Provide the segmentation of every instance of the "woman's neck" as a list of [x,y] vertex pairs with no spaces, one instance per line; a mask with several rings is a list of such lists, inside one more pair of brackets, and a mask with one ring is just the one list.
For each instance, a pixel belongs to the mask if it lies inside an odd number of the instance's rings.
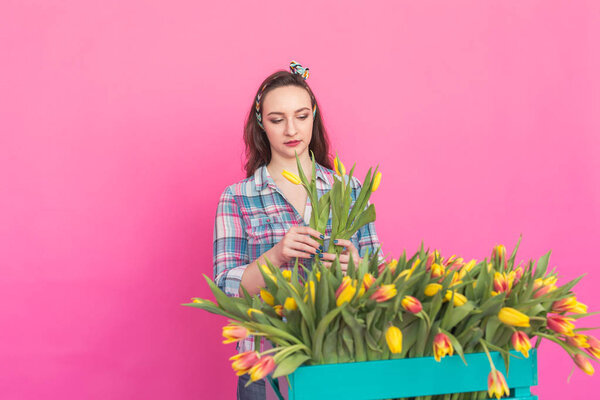
[[[285,170],[286,170],[295,174],[298,175],[298,171],[297,162],[295,158],[289,158],[291,159],[277,157],[273,157],[267,165],[267,167],[271,176],[278,176]],[[300,163],[303,171],[306,176],[310,177],[312,173],[312,162],[307,153],[306,153],[299,156]]]

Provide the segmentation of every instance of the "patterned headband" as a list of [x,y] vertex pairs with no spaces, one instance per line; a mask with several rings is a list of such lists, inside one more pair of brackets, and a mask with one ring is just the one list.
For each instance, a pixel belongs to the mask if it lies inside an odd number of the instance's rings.
[[[270,82],[268,82],[263,85],[258,94],[256,98],[255,105],[255,110],[257,121],[260,127],[264,130],[264,127],[262,121],[262,116],[260,110],[260,101],[264,91]],[[293,74],[301,75],[305,81],[309,75],[309,68],[302,67],[300,64],[293,60],[290,63],[290,69]],[[316,115],[316,101],[313,107],[313,119]]]

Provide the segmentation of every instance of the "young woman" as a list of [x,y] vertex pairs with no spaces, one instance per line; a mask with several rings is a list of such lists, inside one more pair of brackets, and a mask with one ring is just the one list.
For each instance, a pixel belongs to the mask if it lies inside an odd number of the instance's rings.
[[[308,76],[308,69],[292,61],[290,65],[291,72],[279,71],[264,80],[254,98],[244,131],[247,160],[245,167],[247,178],[226,188],[219,201],[215,222],[213,247],[214,281],[228,296],[240,296],[242,285],[252,296],[265,286],[259,267],[267,260],[283,269],[292,269],[296,258],[306,266],[311,265],[311,258],[320,257],[327,266],[335,259],[335,255],[325,252],[315,239],[329,235],[331,228],[330,222],[325,232],[318,232],[308,226],[312,207],[303,187],[287,181],[281,174],[284,169],[297,174],[296,153],[307,176],[312,174],[311,152],[315,155],[317,187],[320,196],[330,190],[335,178],[331,166],[328,139],[315,96],[305,80]],[[351,256],[356,262],[368,250],[371,254],[380,246],[373,223],[363,226],[350,240],[337,240],[345,249],[339,258],[344,271]],[[238,400],[265,400],[265,380],[255,382],[247,387],[248,375],[242,375],[238,383]],[[253,350],[253,339],[246,339],[238,344],[238,352]],[[351,183],[353,200],[359,194],[360,184],[354,177]]]

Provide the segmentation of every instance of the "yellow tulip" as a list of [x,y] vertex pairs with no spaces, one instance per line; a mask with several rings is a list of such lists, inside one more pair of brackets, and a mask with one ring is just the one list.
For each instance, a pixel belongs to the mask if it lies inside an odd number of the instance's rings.
[[529,317],[528,316],[513,308],[509,307],[503,307],[498,314],[500,321],[507,325],[519,327],[530,327]]
[[251,318],[253,313],[260,314],[264,314],[263,312],[257,309],[251,308],[250,307],[247,311],[248,316]]
[[338,157],[336,156],[334,159],[334,167],[335,171],[339,176],[343,176],[346,174],[346,170],[345,167]]
[[336,304],[338,307],[347,302],[351,301],[356,293],[357,289],[353,284],[352,280],[349,276],[345,276],[342,280],[342,282],[336,291]]
[[292,310],[297,310],[298,307],[296,301],[291,297],[287,297],[284,303],[284,308],[287,310],[294,311]]
[[457,292],[448,290],[445,295],[445,300],[449,302],[452,297],[454,293],[454,298],[453,302],[454,306],[458,307],[464,305],[467,301],[467,297]]
[[291,281],[292,273],[292,271],[288,270],[283,270],[282,273],[283,277],[289,282]]
[[442,289],[442,285],[440,284],[435,283],[431,283],[426,286],[424,291],[425,295],[430,297],[435,295],[436,294]]
[[382,176],[381,172],[377,172],[373,180],[372,191],[373,192],[375,192],[378,188],[380,184],[381,180],[381,176]]
[[402,341],[403,337],[400,329],[394,326],[390,326],[386,331],[385,337],[389,348],[392,353],[397,354],[402,352]]
[[296,185],[298,185],[302,184],[302,182],[299,177],[295,174],[286,170],[283,170],[282,175],[290,182]]
[[272,306],[274,306],[275,302],[274,296],[266,290],[265,289],[261,289],[260,291],[260,295],[264,302],[269,305]]
[[304,296],[304,302],[307,302],[309,293],[310,291],[310,297],[313,304],[315,303],[315,284],[312,280],[308,282],[304,289],[305,298]]
[[267,275],[268,278],[275,283],[277,283],[277,279],[273,272],[272,272],[266,264],[262,264],[260,267],[260,268],[265,275]]

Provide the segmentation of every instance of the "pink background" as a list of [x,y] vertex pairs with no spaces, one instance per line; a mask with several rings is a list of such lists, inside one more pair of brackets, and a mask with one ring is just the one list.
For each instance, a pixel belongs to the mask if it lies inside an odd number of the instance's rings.
[[[224,187],[242,178],[242,125],[258,85],[264,77],[295,59],[312,70],[309,82],[318,96],[333,145],[347,165],[356,161],[361,178],[369,166],[379,163],[384,176],[381,189],[373,196],[378,212],[377,225],[385,252],[391,256],[416,251],[421,242],[447,256],[456,253],[468,259],[488,257],[493,245],[503,242],[510,250],[524,233],[519,259],[537,258],[552,248],[551,267],[559,266],[562,283],[585,272],[589,275],[576,288],[580,300],[600,310],[598,254],[600,203],[600,4],[596,1],[379,1],[358,5],[348,1],[264,2],[260,8],[245,2],[107,0],[101,1],[0,1],[0,398],[6,399],[233,399],[235,378],[227,358],[235,352],[233,345],[220,345],[224,319],[179,305],[193,296],[210,296],[201,274],[212,274],[212,229],[217,200]],[[600,379],[576,371],[569,385],[570,358],[557,346],[545,342],[540,355],[540,384],[534,391],[543,399],[589,399],[589,388],[599,386]],[[589,318],[588,324],[600,325],[600,318]]]

